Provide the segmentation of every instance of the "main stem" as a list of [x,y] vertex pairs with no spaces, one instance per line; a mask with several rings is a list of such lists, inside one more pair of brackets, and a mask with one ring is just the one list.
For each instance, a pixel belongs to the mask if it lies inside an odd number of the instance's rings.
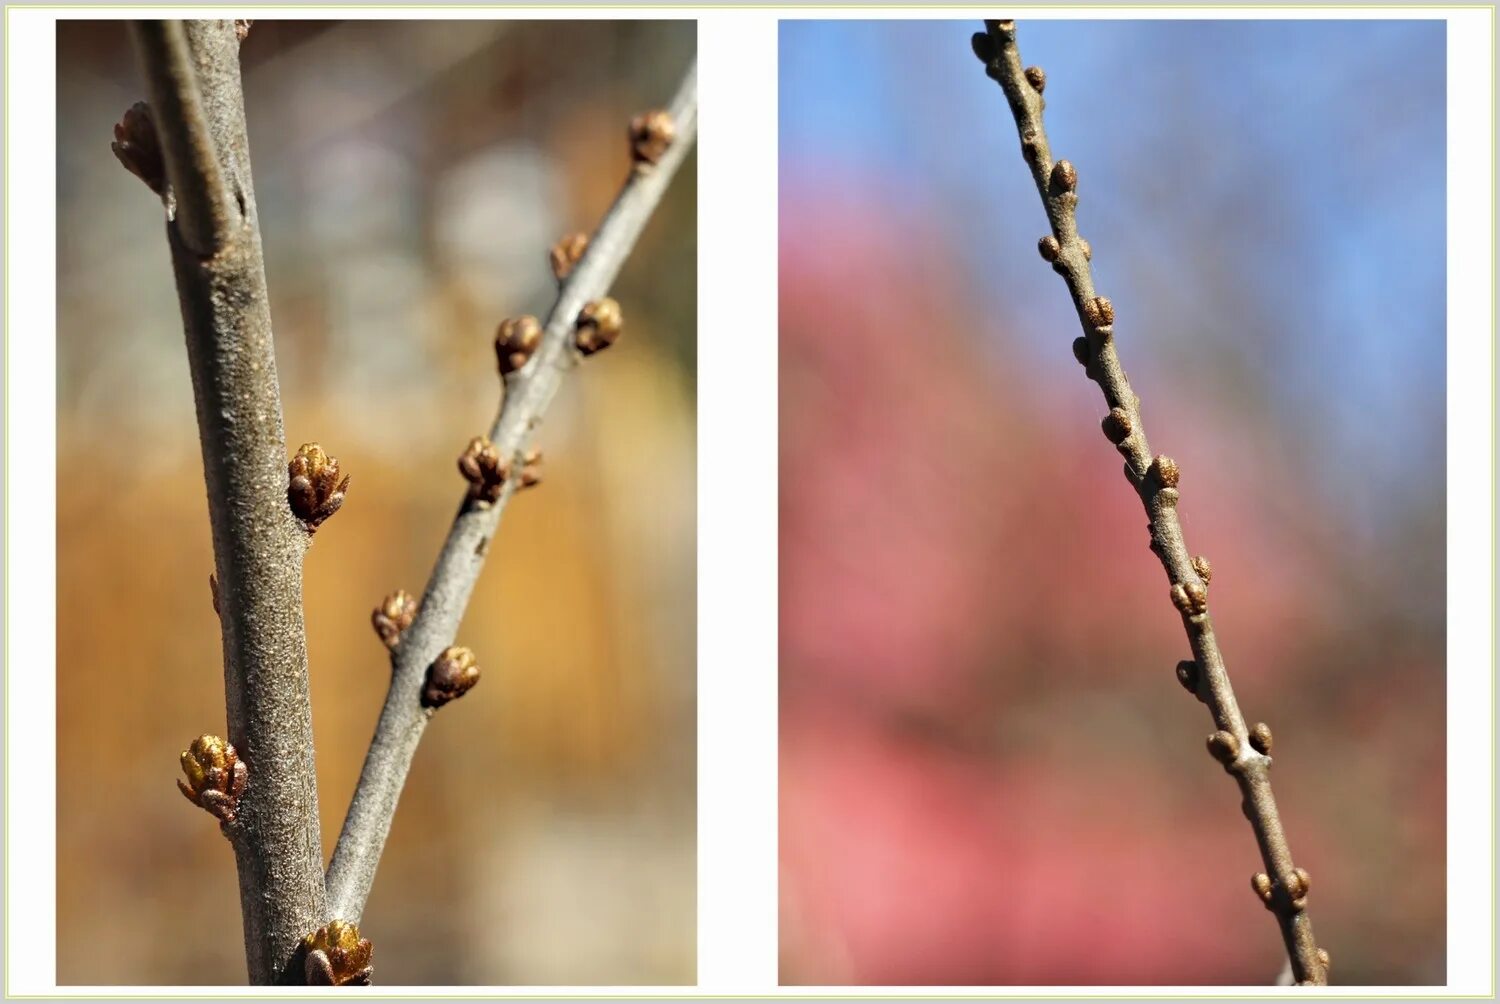
[[[1206,605],[1208,580],[1197,569],[1185,543],[1177,509],[1176,474],[1163,478],[1162,465],[1154,465],[1136,397],[1119,360],[1114,339],[1112,307],[1105,313],[1097,306],[1090,265],[1091,251],[1079,237],[1076,220],[1076,178],[1056,177],[1043,121],[1044,103],[1039,88],[1029,80],[1019,55],[1014,21],[985,21],[990,51],[981,53],[991,77],[1000,84],[1010,105],[1022,146],[1057,243],[1053,266],[1066,282],[1083,328],[1086,349],[1082,356],[1089,376],[1099,384],[1109,408],[1125,417],[1114,425],[1126,433],[1117,446],[1126,460],[1124,474],[1141,499],[1148,516],[1152,547],[1166,570],[1195,661],[1193,685],[1197,696],[1210,708],[1217,729],[1234,737],[1224,767],[1236,780],[1243,797],[1243,810],[1252,827],[1267,871],[1274,884],[1268,905],[1277,919],[1297,983],[1321,985],[1327,984],[1326,956],[1320,955],[1305,906],[1305,873],[1298,877],[1270,785],[1271,758],[1256,750],[1236,700]],[[1192,593],[1202,597],[1203,603],[1181,602]]]
[[[418,614],[392,653],[392,674],[388,693],[326,878],[331,912],[335,917],[357,923],[365,904],[411,762],[433,711],[420,705],[420,692],[428,666],[453,642],[516,480],[510,478],[497,502],[477,506],[466,499],[457,513],[428,582]],[[531,362],[506,377],[501,407],[488,437],[517,471],[526,445],[567,374],[578,364],[573,342],[576,319],[585,304],[606,294],[680,164],[694,143],[697,122],[696,69],[689,68],[669,109],[676,126],[676,138],[656,166],[633,171],[590,241],[586,254],[570,274],[546,320],[541,344]]]
[[203,457],[219,596],[229,739],[250,771],[231,836],[237,860],[247,966],[252,983],[302,982],[295,960],[301,939],[326,921],[300,570],[308,538],[287,505],[287,459],[263,261],[245,128],[236,36],[232,20],[137,22],[133,29],[178,210],[167,229],[185,331]]

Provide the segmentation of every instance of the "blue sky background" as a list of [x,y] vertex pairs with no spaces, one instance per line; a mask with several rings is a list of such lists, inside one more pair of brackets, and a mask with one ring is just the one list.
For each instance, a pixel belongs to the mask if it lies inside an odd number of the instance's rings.
[[[1439,21],[1021,21],[1018,37],[1024,62],[1046,69],[1047,128],[1055,157],[1072,159],[1080,172],[1080,230],[1093,243],[1095,284],[1116,303],[1124,358],[1150,413],[1152,393],[1165,380],[1192,379],[1209,397],[1231,403],[1307,469],[1307,488],[1344,509],[1350,530],[1373,548],[1394,523],[1415,519],[1441,534],[1441,497],[1430,486],[1443,483],[1445,363],[1445,39]],[[939,251],[961,265],[960,279],[985,315],[997,309],[1006,323],[975,329],[993,340],[997,364],[1025,363],[1039,382],[1079,380],[1065,343],[1077,333],[1062,284],[1039,263],[1034,244],[1047,227],[1004,97],[969,51],[977,21],[785,21],[780,35],[781,175],[783,196],[849,188],[882,193],[878,211],[911,223],[914,255]]]

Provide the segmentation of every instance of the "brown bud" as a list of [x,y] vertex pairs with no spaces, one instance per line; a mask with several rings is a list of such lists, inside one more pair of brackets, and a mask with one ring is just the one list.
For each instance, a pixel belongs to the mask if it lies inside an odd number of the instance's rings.
[[340,920],[335,920],[303,938],[305,983],[312,986],[365,986],[370,984],[372,975],[372,946],[369,940],[361,938],[356,925]]
[[1024,69],[1024,76],[1033,89],[1039,94],[1043,93],[1046,82],[1046,75],[1042,68],[1038,66],[1032,66]]
[[1294,906],[1301,907],[1300,901],[1304,900],[1310,890],[1310,874],[1304,869],[1299,867],[1294,869],[1288,889],[1288,894],[1293,901]]
[[589,244],[589,235],[580,232],[566,235],[555,244],[549,254],[551,269],[556,279],[560,282],[567,278],[575,266],[582,258]]
[[1176,487],[1180,479],[1180,470],[1174,459],[1164,455],[1158,455],[1152,462],[1147,474],[1155,478],[1163,487]]
[[1206,610],[1208,595],[1208,591],[1201,583],[1193,582],[1187,582],[1182,585],[1188,601],[1191,613],[1200,614]]
[[1039,146],[1035,130],[1027,129],[1022,134],[1021,138],[1023,158],[1029,163],[1035,160],[1039,154]]
[[1250,745],[1260,754],[1269,756],[1271,752],[1273,741],[1272,733],[1268,725],[1262,722],[1255,725],[1249,732]]
[[1326,949],[1319,948],[1316,953],[1318,961],[1325,971],[1325,977],[1331,966],[1331,959],[1330,955]]
[[1118,445],[1130,436],[1133,430],[1133,424],[1128,413],[1123,408],[1112,408],[1102,421],[1101,426],[1104,433],[1111,443]]
[[668,111],[658,109],[636,115],[630,122],[629,133],[633,160],[638,168],[656,164],[671,145],[676,135],[675,122]]
[[292,510],[310,534],[315,532],[320,524],[337,512],[343,503],[351,478],[347,476],[340,478],[339,462],[326,454],[316,442],[302,445],[289,464],[288,500]]
[[1197,662],[1190,660],[1182,660],[1177,663],[1176,672],[1177,679],[1187,691],[1196,695],[1199,681],[1199,668]]
[[542,481],[542,465],[543,455],[540,450],[531,450],[524,455],[518,490],[535,486]]
[[220,604],[220,599],[218,585],[215,573],[211,572],[209,576],[208,581],[211,593],[211,601],[213,610],[216,615],[221,615]]
[[1085,301],[1083,308],[1085,317],[1092,327],[1099,328],[1112,326],[1115,316],[1112,304],[1108,298],[1101,296],[1097,296]]
[[614,299],[607,297],[587,303],[581,310],[576,321],[575,343],[581,354],[587,356],[603,349],[614,343],[621,332],[623,319],[619,305]]
[[1072,343],[1072,350],[1076,360],[1082,365],[1087,366],[1089,358],[1089,346],[1086,338],[1081,336],[1074,339]]
[[1087,240],[1080,237],[1078,239],[1082,251],[1086,261],[1091,261],[1092,255],[1092,251],[1091,246]]
[[1064,159],[1056,162],[1051,173],[1051,186],[1061,192],[1072,192],[1076,190],[1078,178],[1076,170],[1069,160]]
[[458,460],[458,468],[470,484],[469,497],[480,502],[491,504],[498,500],[503,490],[503,485],[509,474],[508,464],[502,460],[496,447],[485,437],[479,436],[472,439]]
[[1251,881],[1252,889],[1266,906],[1271,906],[1273,895],[1273,883],[1269,875],[1262,872],[1253,874]]
[[1207,738],[1207,749],[1213,757],[1227,768],[1238,758],[1240,749],[1238,741],[1231,732],[1220,730]]
[[1203,581],[1206,584],[1210,582],[1212,577],[1212,567],[1211,563],[1207,557],[1199,554],[1191,559],[1191,563],[1194,570]]
[[248,769],[232,745],[218,736],[202,735],[192,742],[188,750],[181,753],[180,762],[188,782],[178,779],[178,787],[188,800],[214,815],[225,830],[235,823],[239,801],[248,783]]
[[996,55],[993,39],[986,32],[975,32],[971,37],[971,45],[974,55],[982,62],[987,64],[993,61]]
[[474,654],[471,650],[463,647],[453,646],[443,651],[435,661],[429,666],[421,695],[421,702],[424,707],[436,708],[462,696],[478,682],[480,674]]
[[1045,261],[1051,263],[1056,261],[1061,251],[1060,243],[1055,236],[1048,234],[1040,239],[1038,243],[1038,249],[1041,256]]
[[250,32],[250,30],[254,23],[254,19],[235,19],[234,23],[235,27],[236,36],[239,41],[243,42]]
[[412,625],[418,611],[419,601],[405,590],[399,589],[384,598],[380,605],[372,613],[372,625],[384,644],[389,649],[394,649],[399,643],[401,634]]
[[150,107],[145,102],[137,102],[128,109],[113,129],[114,139],[110,148],[124,167],[139,178],[156,194],[163,199],[167,198],[169,185],[160,144]]
[[504,320],[498,326],[494,344],[499,370],[503,376],[522,368],[531,357],[540,343],[543,331],[540,324],[534,316],[525,315]]

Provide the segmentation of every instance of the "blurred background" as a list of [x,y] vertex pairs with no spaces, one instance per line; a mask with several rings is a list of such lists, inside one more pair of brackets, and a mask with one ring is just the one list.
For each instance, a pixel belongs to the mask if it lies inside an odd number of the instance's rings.
[[[1203,749],[1212,720],[1174,679],[1187,642],[1118,456],[1099,430],[1103,399],[1070,354],[1079,326],[1063,285],[1035,251],[1047,224],[1002,93],[969,50],[978,22],[783,22],[781,29],[781,717],[782,979],[797,984],[1269,984],[1285,964],[1278,930],[1249,887],[1260,860],[1234,786]],[[1311,916],[1338,984],[1441,984],[1445,977],[1445,424],[1444,35],[1441,22],[1021,21],[1022,58],[1045,69],[1050,143],[1079,169],[1080,222],[1155,449],[1180,461],[1183,521],[1191,548],[1213,559],[1212,612],[1243,710],[1275,731],[1275,788],[1296,860],[1312,874]]]
[[[626,124],[631,114],[667,103],[696,51],[693,21],[259,22],[242,47],[247,111],[289,446],[317,439],[354,475],[348,504],[319,534],[306,562],[306,607],[325,854],[331,853],[387,686],[388,660],[368,621],[371,608],[396,586],[420,593],[465,488],[454,461],[471,436],[489,427],[500,398],[491,338],[501,317],[547,311],[556,293],[546,252],[563,232],[594,229],[628,171]],[[614,287],[629,323],[621,343],[567,382],[534,441],[546,451],[545,484],[512,505],[459,637],[480,655],[482,685],[437,720],[419,750],[364,919],[380,984],[670,984],[695,980],[695,470],[696,166],[687,162]],[[110,153],[111,127],[143,90],[124,22],[61,21],[58,28],[58,499],[59,786],[58,982],[71,984],[234,983],[245,979],[233,855],[212,821],[175,791],[178,752],[196,735],[225,728],[219,634],[206,581],[213,564],[191,390],[160,204]],[[107,785],[78,785],[103,746],[120,766]]]

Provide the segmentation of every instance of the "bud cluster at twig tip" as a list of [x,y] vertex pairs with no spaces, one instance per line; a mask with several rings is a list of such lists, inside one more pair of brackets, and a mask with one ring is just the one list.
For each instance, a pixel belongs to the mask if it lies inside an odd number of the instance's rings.
[[566,279],[576,265],[582,258],[589,245],[589,235],[581,232],[566,235],[559,239],[549,252],[549,262],[555,278],[560,282]]
[[111,144],[111,150],[123,166],[142,181],[159,197],[166,199],[169,187],[162,151],[150,107],[144,102],[135,102],[124,114],[120,122],[113,127],[114,140]]
[[1043,260],[1049,263],[1056,262],[1061,252],[1061,245],[1055,236],[1048,234],[1039,239],[1038,246],[1038,251]]
[[1267,757],[1271,754],[1273,742],[1272,731],[1266,723],[1262,722],[1254,725],[1249,732],[1250,744],[1255,751]]
[[342,920],[335,920],[303,938],[305,983],[312,986],[365,986],[370,984],[372,976],[372,946],[369,940],[361,938],[357,926]]
[[458,468],[470,484],[469,497],[478,501],[491,504],[498,500],[502,492],[504,483],[509,474],[509,466],[500,456],[498,450],[490,440],[483,436],[475,436],[458,459]]
[[1195,572],[1202,580],[1206,584],[1211,582],[1213,572],[1211,563],[1207,557],[1203,555],[1196,555],[1191,560],[1191,564]]
[[1046,83],[1046,75],[1043,69],[1038,66],[1031,66],[1024,69],[1024,75],[1027,81],[1037,94],[1041,95],[1044,91]]
[[401,635],[413,622],[418,611],[418,600],[403,589],[399,589],[384,598],[380,605],[372,613],[372,625],[387,649],[394,649],[399,643]]
[[1050,178],[1052,187],[1061,193],[1073,192],[1077,189],[1078,179],[1076,170],[1070,161],[1064,159],[1056,162],[1052,169]]
[[1091,326],[1095,328],[1103,328],[1113,326],[1115,315],[1112,303],[1107,297],[1097,296],[1085,301],[1083,306],[1085,317]]
[[542,473],[541,469],[543,458],[541,450],[533,449],[524,454],[522,460],[522,467],[519,479],[518,490],[534,487],[542,482]]
[[579,313],[575,327],[575,345],[582,355],[589,356],[613,344],[621,334],[623,319],[619,305],[613,298],[605,297],[587,303]]
[[498,326],[494,344],[499,371],[504,376],[523,367],[533,355],[542,338],[542,328],[536,317],[528,315],[503,320]]
[[1125,441],[1131,434],[1133,430],[1133,424],[1129,415],[1123,408],[1116,407],[1112,409],[1101,422],[1101,427],[1104,433],[1111,443],[1118,445]]
[[1239,742],[1233,734],[1227,731],[1221,730],[1209,736],[1207,740],[1207,748],[1211,755],[1228,769],[1238,758],[1240,751]]
[[1164,487],[1175,487],[1179,484],[1180,476],[1180,470],[1176,461],[1165,455],[1158,455],[1152,462],[1148,474]]
[[676,135],[675,123],[670,113],[660,108],[636,115],[629,124],[629,136],[634,166],[639,170],[657,164],[675,139]]
[[347,475],[340,478],[341,471],[337,459],[331,457],[316,443],[306,443],[301,446],[288,465],[289,478],[288,499],[291,509],[309,533],[315,532],[321,524],[339,510],[344,501],[351,478]]
[[188,782],[178,779],[176,783],[186,798],[217,818],[224,830],[235,823],[240,798],[248,784],[248,769],[233,746],[219,736],[203,735],[192,741],[188,750],[181,753],[180,762]]
[[429,667],[421,694],[422,706],[434,709],[462,696],[478,682],[480,674],[474,653],[470,649],[455,645],[443,651]]

